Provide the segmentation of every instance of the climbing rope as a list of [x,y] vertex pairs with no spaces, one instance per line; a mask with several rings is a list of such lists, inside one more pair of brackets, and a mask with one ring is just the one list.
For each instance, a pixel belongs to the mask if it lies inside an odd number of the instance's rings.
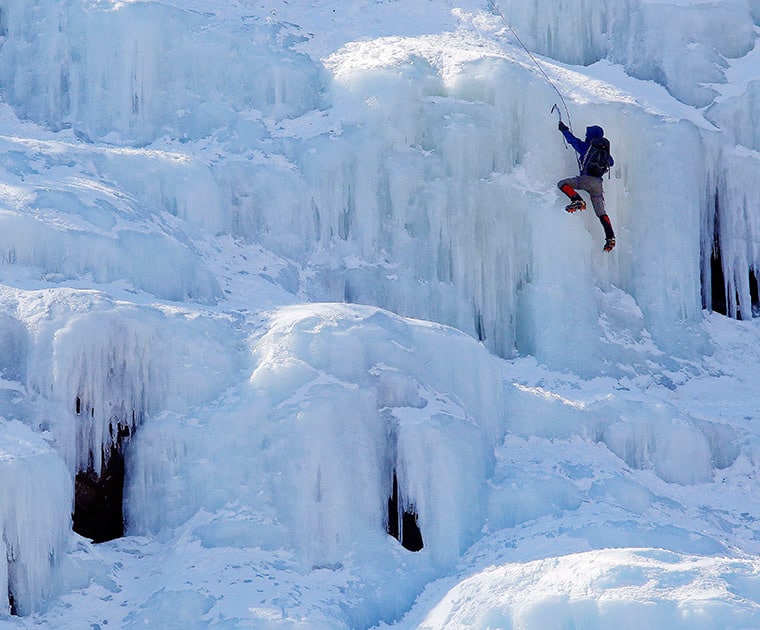
[[[568,128],[572,131],[572,125],[568,107],[563,96],[552,80],[547,74],[535,56],[530,51],[521,39],[516,31],[511,25],[502,12],[494,0],[488,0],[488,9],[500,17],[506,26],[539,70],[545,79],[557,94],[564,108],[567,119]],[[553,113],[556,108],[559,114],[559,110],[555,104],[550,113]]]

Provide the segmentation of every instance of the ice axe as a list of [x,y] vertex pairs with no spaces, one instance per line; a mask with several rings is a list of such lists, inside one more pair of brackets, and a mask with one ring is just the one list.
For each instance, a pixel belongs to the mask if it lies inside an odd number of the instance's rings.
[[[561,123],[563,122],[562,117],[561,111],[558,105],[555,103],[550,111],[550,114],[555,112],[556,111],[558,117],[558,121]],[[567,126],[572,132],[572,126],[573,125],[569,124],[570,121],[568,119],[568,125]],[[569,113],[568,116],[569,118]]]
[[[564,110],[567,118],[567,126],[571,132],[572,130],[572,124],[569,111],[562,95],[558,93],[564,106]],[[562,119],[562,111],[556,102],[551,108],[550,113],[556,112],[558,116],[559,122],[564,122]]]
[[[558,117],[558,121],[561,123],[563,122],[562,119],[561,111],[557,104],[555,103],[552,107],[550,111],[550,115],[556,111]],[[567,143],[563,135],[563,142],[566,148],[568,147]]]
[[550,111],[550,114],[556,112],[558,116],[558,121],[562,123],[562,118],[560,109],[556,103],[555,103]]

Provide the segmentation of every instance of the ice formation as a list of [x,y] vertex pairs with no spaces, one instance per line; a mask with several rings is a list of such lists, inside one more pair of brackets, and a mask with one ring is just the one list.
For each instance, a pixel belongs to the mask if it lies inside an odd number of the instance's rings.
[[[393,475],[397,476],[403,506],[414,506],[429,546],[442,562],[449,562],[472,541],[479,527],[489,451],[505,432],[495,404],[501,397],[501,371],[492,356],[466,336],[421,322],[411,323],[375,309],[333,305],[288,308],[276,317],[267,333],[256,342],[256,368],[234,397],[240,402],[218,410],[199,432],[191,426],[185,431],[172,427],[185,424],[181,417],[170,417],[143,427],[135,441],[137,462],[129,489],[129,520],[135,531],[156,532],[179,523],[196,509],[221,509],[230,499],[252,509],[260,504],[262,494],[275,502],[280,523],[316,565],[338,561],[347,545],[360,543],[367,529],[384,530]],[[176,452],[184,452],[200,469],[177,469]],[[207,457],[209,439],[230,453],[225,457]],[[185,488],[166,489],[188,474],[195,480]],[[172,509],[157,512],[153,505],[171,495]],[[224,487],[240,489],[233,494],[218,494],[221,479]],[[455,513],[465,514],[456,522]],[[252,462],[251,453],[260,453]]]
[[[507,627],[556,628],[558,619],[582,628],[604,627],[635,628],[639,627],[692,629],[711,626],[716,620],[725,628],[753,627],[757,621],[753,602],[735,598],[735,584],[750,578],[757,570],[757,564],[749,559],[740,562],[712,561],[705,566],[703,558],[686,556],[660,550],[617,550],[610,553],[590,552],[566,556],[559,560],[540,560],[516,566],[490,567],[470,577],[451,589],[424,619],[415,620],[414,627],[423,629]],[[689,593],[689,599],[683,602],[663,596],[675,586]]]
[[11,599],[0,606],[0,619],[9,613],[25,615],[39,609],[48,598],[57,594],[57,587],[60,581],[60,568],[67,550],[70,533],[73,483],[60,457],[47,445],[42,437],[17,420],[0,420],[0,548],[0,591],[12,595]]
[[[760,367],[748,348],[756,344],[760,258],[760,147],[757,0],[612,0],[596,3],[355,0],[342,9],[273,0],[259,2],[0,0],[0,594],[0,623],[48,625],[271,625],[444,627],[448,624],[566,627],[571,623],[720,628],[760,625],[756,561],[760,511],[750,491],[758,466],[757,404],[751,395]],[[567,216],[555,182],[578,168],[556,129],[557,85],[568,101],[559,108],[578,133],[589,123],[607,128],[616,164],[604,186],[619,245],[612,255],[601,252],[602,232],[592,212]],[[114,452],[125,460],[124,539],[94,548],[70,532],[79,473],[103,476]],[[421,537],[415,554],[399,545],[413,524]],[[740,321],[710,318],[715,309]]]

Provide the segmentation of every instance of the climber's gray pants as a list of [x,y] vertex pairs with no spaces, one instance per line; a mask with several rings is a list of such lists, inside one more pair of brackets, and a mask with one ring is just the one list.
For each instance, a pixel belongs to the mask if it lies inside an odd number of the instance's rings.
[[569,185],[574,189],[582,189],[590,194],[592,204],[596,215],[600,217],[606,213],[603,191],[603,182],[602,178],[585,175],[564,179],[557,184],[561,190],[564,185]]

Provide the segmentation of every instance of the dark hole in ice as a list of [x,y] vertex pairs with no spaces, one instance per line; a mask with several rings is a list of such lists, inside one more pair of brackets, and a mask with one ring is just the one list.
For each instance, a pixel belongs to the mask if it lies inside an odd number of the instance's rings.
[[108,453],[104,453],[100,474],[91,469],[77,473],[75,481],[75,506],[73,516],[73,528],[75,532],[97,543],[109,541],[123,536],[125,529],[123,514],[123,497],[125,473],[124,442],[130,435],[129,427],[119,427],[117,436]]
[[388,520],[387,533],[397,539],[403,547],[411,551],[420,551],[424,547],[422,536],[417,520],[417,515],[413,510],[409,511],[405,509],[401,510],[399,504],[398,481],[396,473],[394,470],[393,478],[392,493],[388,500]]
[[721,255],[719,246],[716,243],[713,248],[710,261],[711,275],[711,303],[713,311],[727,316],[728,311],[726,293],[726,288]]

